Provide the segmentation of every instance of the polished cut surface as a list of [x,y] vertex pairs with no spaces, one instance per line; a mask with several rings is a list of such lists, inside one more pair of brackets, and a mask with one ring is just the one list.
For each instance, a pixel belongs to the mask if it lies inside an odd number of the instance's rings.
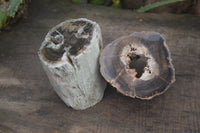
[[100,58],[101,73],[106,80],[120,92],[125,95],[135,98],[136,97],[142,99],[151,99],[155,96],[159,95],[163,93],[168,89],[169,85],[175,81],[175,77],[174,70],[171,60],[170,54],[167,46],[163,38],[159,33],[151,32],[137,32],[128,36],[122,37],[111,43],[106,46],[102,52]]

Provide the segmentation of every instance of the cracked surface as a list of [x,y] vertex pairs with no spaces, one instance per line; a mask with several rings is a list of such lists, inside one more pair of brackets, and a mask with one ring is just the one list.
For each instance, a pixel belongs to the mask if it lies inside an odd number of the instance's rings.
[[[94,23],[92,23],[88,21],[83,19],[84,20],[79,19],[79,20],[66,21],[58,25],[49,32],[46,37],[44,42],[43,43],[43,47],[41,50],[41,54],[43,55],[43,59],[47,61],[48,62],[55,62],[60,61],[64,53],[67,52],[67,57],[72,56],[76,56],[88,46],[91,40],[93,32]],[[70,57],[69,60],[70,62]]]

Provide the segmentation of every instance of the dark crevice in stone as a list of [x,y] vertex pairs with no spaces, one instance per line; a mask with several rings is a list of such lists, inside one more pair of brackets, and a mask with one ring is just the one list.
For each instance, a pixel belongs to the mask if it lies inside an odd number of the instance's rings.
[[129,68],[131,69],[135,69],[137,73],[136,77],[139,78],[141,77],[144,72],[144,68],[147,66],[147,62],[148,58],[143,55],[137,55],[133,53],[131,54],[128,55],[128,56],[130,59]]
[[74,67],[74,66],[73,62],[71,58],[67,53],[67,57],[68,59],[70,64]]

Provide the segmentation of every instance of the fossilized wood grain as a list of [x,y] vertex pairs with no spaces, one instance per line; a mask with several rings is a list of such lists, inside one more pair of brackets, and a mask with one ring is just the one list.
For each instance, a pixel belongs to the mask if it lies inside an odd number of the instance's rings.
[[[136,14],[130,11],[91,5],[82,5],[72,4],[70,1],[62,0],[57,1],[53,0],[34,0],[31,4],[29,17],[25,20],[21,20],[10,32],[0,33],[0,69],[6,68],[9,75],[1,73],[0,77],[11,77],[18,80],[21,84],[0,85],[0,130],[7,133],[30,133],[28,132],[49,133],[61,132],[76,133],[82,132],[91,133],[131,133],[135,132],[140,133],[153,133],[157,132],[164,133],[180,132],[184,133],[200,131],[200,91],[199,87],[200,75],[200,38],[199,40],[200,32],[199,27],[200,17],[188,15],[174,15],[164,14],[160,15],[152,14]],[[79,18],[84,17],[96,21],[102,28],[103,41],[105,45],[122,36],[141,31],[153,31],[158,32],[165,38],[170,50],[172,61],[176,70],[176,82],[170,87],[166,93],[149,101],[143,101],[127,97],[117,93],[115,89],[109,86],[106,88],[105,95],[102,101],[93,107],[83,111],[76,111],[67,107],[60,99],[52,89],[47,77],[43,70],[37,55],[37,52],[46,34],[50,28],[67,19]]]
[[69,106],[73,108],[78,110],[82,110],[90,107],[94,105],[99,102],[102,98],[105,90],[106,83],[99,71],[99,58],[100,52],[103,46],[102,41],[102,37],[100,28],[98,24],[90,20],[83,18],[77,19],[67,20],[54,27],[50,30],[46,36],[44,41],[39,51],[39,56],[44,69],[54,89],[63,101]]
[[118,39],[107,45],[101,53],[100,60],[100,69],[101,73],[105,79],[121,93],[127,96],[134,98],[147,99],[151,99],[154,97],[164,93],[169,87],[169,85],[175,81],[174,70],[173,66],[171,62],[170,51],[169,53],[168,47],[164,39],[159,33],[151,32],[136,32],[130,35],[122,37]]

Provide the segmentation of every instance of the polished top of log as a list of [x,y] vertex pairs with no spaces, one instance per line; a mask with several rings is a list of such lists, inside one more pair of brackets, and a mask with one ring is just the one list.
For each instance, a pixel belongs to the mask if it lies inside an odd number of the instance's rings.
[[128,36],[122,37],[111,43],[107,45],[104,49],[101,54],[100,61],[100,67],[101,73],[106,80],[120,92],[125,95],[134,98],[136,97],[142,99],[151,99],[155,96],[159,95],[166,91],[170,84],[175,81],[175,77],[174,70],[171,60],[170,54],[167,46],[163,38],[159,33],[151,32],[137,32]]

